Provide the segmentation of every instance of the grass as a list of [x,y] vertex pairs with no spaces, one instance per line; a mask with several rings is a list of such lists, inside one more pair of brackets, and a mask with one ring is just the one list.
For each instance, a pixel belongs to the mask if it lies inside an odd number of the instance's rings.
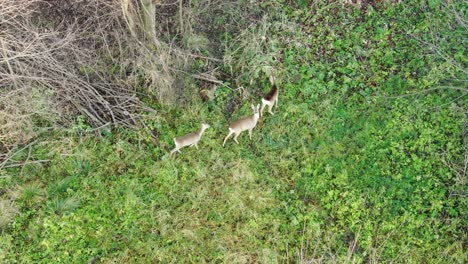
[[0,213],[1,211],[0,218],[0,226],[4,227],[5,226],[14,220],[15,215],[17,214],[18,210],[11,201],[2,199],[1,201],[0,199]]
[[[207,131],[199,144],[200,149],[188,148],[171,159],[168,154],[170,147],[162,148],[143,141],[138,144],[132,134],[119,133],[99,139],[89,137],[72,139],[69,147],[60,149],[46,169],[26,169],[33,179],[42,178],[43,184],[47,186],[47,201],[38,200],[40,204],[38,210],[31,211],[31,205],[25,203],[21,209],[22,213],[9,231],[21,240],[35,246],[25,248],[19,244],[11,245],[7,252],[11,254],[22,248],[21,262],[38,261],[70,263],[87,262],[94,257],[103,263],[126,262],[186,262],[271,263],[289,260],[346,262],[350,243],[355,240],[369,249],[357,248],[374,259],[385,258],[384,251],[400,248],[399,242],[409,228],[396,229],[420,214],[412,214],[415,203],[420,203],[420,210],[432,210],[435,204],[424,204],[424,192],[411,198],[395,189],[394,181],[406,179],[389,172],[384,178],[372,178],[373,172],[384,176],[387,170],[405,171],[404,167],[380,167],[386,159],[398,159],[398,152],[387,157],[371,155],[377,151],[387,151],[384,146],[372,146],[364,142],[380,137],[378,132],[382,124],[361,122],[354,123],[349,130],[341,131],[347,120],[360,120],[346,113],[347,109],[329,108],[334,114],[327,118],[316,118],[312,112],[301,112],[305,106],[285,101],[276,115],[263,117],[249,142],[248,133],[239,137],[240,145],[230,142],[223,149],[221,145],[227,120],[215,120],[207,110],[201,111],[202,119],[211,121],[214,128]],[[24,199],[31,201],[41,193],[35,183],[22,188]],[[408,133],[398,127],[391,130],[396,136],[387,135],[389,145],[400,144],[400,137]],[[419,259],[424,255],[403,251],[396,255],[397,262]],[[410,190],[432,188],[423,181],[411,180]],[[429,223],[417,222],[413,230],[430,228]],[[3,189],[14,182],[11,177],[2,180]],[[172,135],[161,135],[163,141],[170,146]],[[362,261],[365,257],[351,253],[350,258]],[[345,151],[351,145],[363,145],[353,151]],[[32,237],[22,230],[37,229]],[[391,119],[383,122],[384,127],[393,125]],[[181,127],[179,133],[190,131],[189,127]],[[395,205],[406,200],[408,204]]]
[[[378,26],[391,18],[403,31],[424,19],[400,7],[389,8],[381,13],[370,11],[363,16],[328,4],[316,13],[286,9],[281,15],[290,17],[298,26],[296,35],[280,47],[284,56],[278,60],[281,85],[279,107],[274,116],[267,114],[261,118],[250,141],[246,132],[239,136],[239,145],[230,140],[222,147],[229,122],[251,113],[250,104],[258,98],[249,96],[230,116],[225,110],[234,95],[218,88],[215,102],[197,102],[181,107],[165,107],[154,105],[159,115],[145,118],[146,126],[159,133],[155,141],[146,130],[134,131],[117,128],[99,137],[77,131],[56,132],[18,155],[15,160],[51,160],[47,163],[33,163],[0,171],[0,190],[17,190],[13,192],[0,192],[1,223],[0,230],[0,261],[8,263],[83,263],[95,261],[102,263],[367,263],[466,263],[465,242],[466,198],[452,195],[453,191],[463,192],[458,165],[464,162],[463,128],[464,102],[455,91],[420,92],[432,85],[434,76],[440,76],[445,62],[429,55],[412,41],[392,34],[396,43],[386,43]],[[169,152],[173,147],[173,138],[198,129],[201,122],[210,124],[198,145],[199,149],[183,148],[181,154],[170,157]],[[304,34],[312,20],[317,31],[329,27],[335,35],[314,31]],[[272,31],[267,36],[279,39],[280,32]],[[268,90],[270,86],[259,82],[257,89]],[[363,39],[369,39],[368,47],[363,52]],[[398,90],[406,91],[404,96],[393,96]],[[344,42],[337,42],[335,36],[345,36]],[[424,62],[435,67],[427,69],[420,66]]]

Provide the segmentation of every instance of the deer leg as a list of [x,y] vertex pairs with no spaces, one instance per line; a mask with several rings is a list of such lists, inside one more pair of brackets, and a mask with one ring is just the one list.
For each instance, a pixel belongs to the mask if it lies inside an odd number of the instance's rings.
[[262,104],[260,111],[260,116],[264,115],[263,114],[263,111],[266,105],[263,103]]
[[250,129],[249,132],[249,137],[251,141],[252,138],[252,129]]
[[241,134],[239,133],[235,135],[234,140],[238,145],[240,143],[237,141],[237,137]]
[[177,144],[175,144],[175,148],[170,152],[171,157],[175,152],[179,152],[180,154],[179,148],[180,150],[180,146]]
[[178,151],[177,147],[175,148],[170,152],[170,156],[171,156],[177,151]]
[[227,140],[234,132],[230,130],[228,135],[226,136],[224,140],[223,145],[224,146]]
[[198,147],[197,144],[198,143],[194,144],[195,147],[198,151]]
[[268,110],[271,115],[275,115],[274,114],[272,111],[273,106],[274,108],[274,104],[270,104]]

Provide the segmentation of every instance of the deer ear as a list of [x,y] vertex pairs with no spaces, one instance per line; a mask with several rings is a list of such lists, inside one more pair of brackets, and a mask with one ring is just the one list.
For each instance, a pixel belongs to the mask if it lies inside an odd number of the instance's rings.
[[251,104],[251,107],[254,111],[255,109],[255,108],[253,104]]

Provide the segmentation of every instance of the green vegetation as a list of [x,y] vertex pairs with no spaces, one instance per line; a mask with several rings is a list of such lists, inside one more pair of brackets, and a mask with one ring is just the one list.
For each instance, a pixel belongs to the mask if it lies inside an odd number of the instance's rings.
[[[145,98],[140,98],[158,111],[143,117],[144,127],[135,131],[119,127],[103,131],[98,138],[82,116],[72,127],[41,136],[32,144],[15,149],[9,163],[1,163],[4,168],[0,172],[0,262],[15,263],[182,263],[465,263],[467,207],[465,179],[466,175],[466,52],[466,20],[467,4],[462,1],[390,4],[385,2],[360,8],[335,3],[307,5],[307,0],[294,5],[279,0],[262,2],[266,14],[263,20],[235,35],[223,35],[220,41],[226,45],[225,61],[219,68],[234,79],[224,81],[241,84],[245,89],[233,90],[221,85],[216,89],[214,99],[205,102],[197,97],[185,105],[167,106]],[[270,89],[269,76],[274,76],[280,88],[279,107],[274,116],[265,114],[253,132],[253,140],[244,132],[239,138],[239,146],[230,140],[223,149],[221,145],[229,121],[251,113],[250,103],[259,102],[261,95]],[[212,124],[199,143],[199,149],[185,148],[172,159],[169,155],[174,137],[196,130],[202,121]]]

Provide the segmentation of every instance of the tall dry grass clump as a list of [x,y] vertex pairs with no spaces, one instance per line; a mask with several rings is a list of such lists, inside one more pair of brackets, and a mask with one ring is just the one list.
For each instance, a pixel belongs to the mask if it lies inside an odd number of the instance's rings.
[[127,48],[133,55],[135,66],[144,73],[139,77],[142,77],[146,83],[147,92],[155,96],[159,101],[164,103],[173,102],[176,97],[176,89],[174,89],[175,73],[172,69],[179,69],[185,61],[181,56],[177,56],[176,47],[169,45],[160,39],[161,36],[157,34],[157,30],[162,26],[158,25],[156,17],[157,13],[157,7],[161,6],[160,1],[142,0],[119,0],[118,4],[121,9],[122,18],[130,34],[127,38]]

